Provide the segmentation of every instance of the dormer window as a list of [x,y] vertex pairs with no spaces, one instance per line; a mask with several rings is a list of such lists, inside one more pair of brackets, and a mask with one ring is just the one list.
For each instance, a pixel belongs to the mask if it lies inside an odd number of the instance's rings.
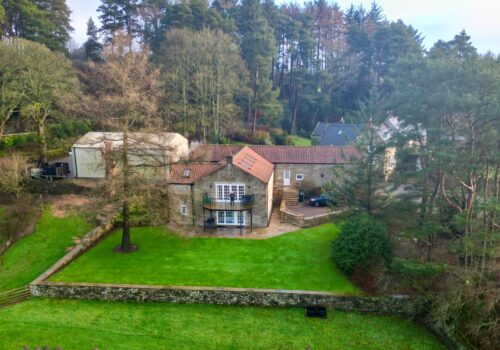
[[185,178],[189,178],[190,176],[190,169],[184,169],[182,177]]

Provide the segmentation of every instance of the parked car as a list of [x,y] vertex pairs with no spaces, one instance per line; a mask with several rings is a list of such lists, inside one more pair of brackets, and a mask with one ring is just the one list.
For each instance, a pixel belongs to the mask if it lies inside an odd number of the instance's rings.
[[336,205],[337,203],[337,201],[336,201],[331,193],[325,193],[318,196],[313,197],[309,199],[309,205],[319,207],[319,206]]

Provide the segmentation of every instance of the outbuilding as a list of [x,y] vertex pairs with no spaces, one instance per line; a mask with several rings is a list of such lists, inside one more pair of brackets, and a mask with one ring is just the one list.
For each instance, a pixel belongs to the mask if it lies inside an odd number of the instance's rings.
[[[188,139],[177,133],[152,133],[134,132],[128,134],[129,161],[135,165],[146,165],[156,163],[165,165],[181,161],[187,159],[189,155],[189,150]],[[106,171],[106,158],[123,147],[123,132],[90,132],[80,138],[72,147],[70,154],[73,169],[74,177],[81,178],[104,178]]]

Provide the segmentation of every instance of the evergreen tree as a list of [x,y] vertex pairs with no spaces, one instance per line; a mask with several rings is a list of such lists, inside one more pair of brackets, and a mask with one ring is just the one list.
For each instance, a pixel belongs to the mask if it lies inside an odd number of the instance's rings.
[[107,40],[112,40],[117,31],[124,31],[127,36],[134,37],[138,31],[138,0],[102,0],[102,4],[98,8],[98,12],[100,12],[99,18],[102,24],[101,30],[105,33]]
[[98,29],[93,20],[91,16],[87,23],[87,33],[88,39],[84,44],[86,59],[91,60],[97,62],[102,60],[102,52],[103,48],[102,44],[98,41]]
[[69,33],[74,29],[70,26],[70,17],[71,11],[64,0],[4,0],[3,5],[5,12],[5,18],[2,24],[4,34],[11,36],[17,36],[46,45],[49,49],[60,51],[66,51],[66,44],[70,37]]
[[258,118],[262,118],[268,122],[273,123],[277,117],[281,116],[282,110],[281,106],[277,99],[277,92],[273,92],[270,78],[272,59],[274,55],[276,44],[270,27],[262,11],[259,0],[243,0],[240,10],[239,22],[239,27],[242,38],[241,40],[242,54],[247,63],[250,76],[250,87],[252,92],[248,97],[248,120],[251,125],[252,133],[255,134],[257,125]]

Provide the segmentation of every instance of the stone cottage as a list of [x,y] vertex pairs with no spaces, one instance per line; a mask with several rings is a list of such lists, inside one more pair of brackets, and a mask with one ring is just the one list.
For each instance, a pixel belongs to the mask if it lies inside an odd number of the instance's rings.
[[253,145],[249,146],[233,145],[203,145],[191,152],[189,162],[173,164],[170,169],[169,188],[170,199],[169,208],[171,222],[181,225],[209,226],[266,227],[270,222],[273,205],[278,204],[285,189],[297,189],[301,181],[307,180],[320,187],[339,174],[334,169],[350,163],[357,153],[356,147],[350,146],[336,147],[315,146],[309,147]]

